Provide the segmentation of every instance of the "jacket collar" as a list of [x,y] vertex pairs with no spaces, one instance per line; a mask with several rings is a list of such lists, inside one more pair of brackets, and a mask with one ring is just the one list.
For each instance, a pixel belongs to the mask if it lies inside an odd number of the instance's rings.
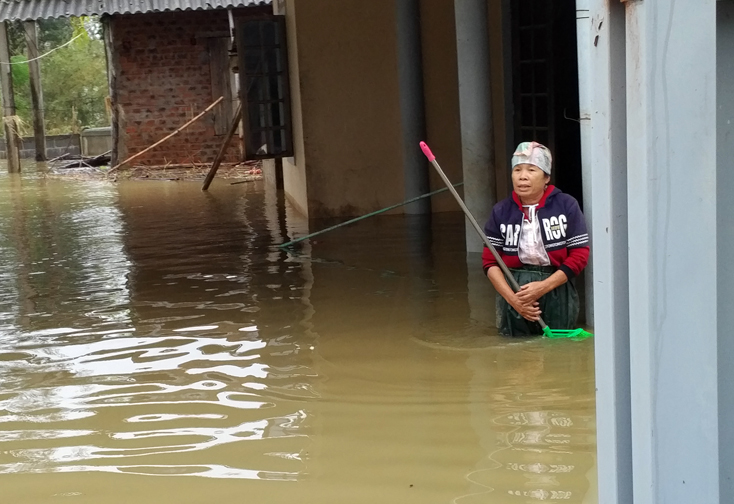
[[[543,208],[545,204],[548,197],[558,189],[553,185],[549,184],[540,200],[538,204],[538,209]],[[512,194],[513,200],[521,211],[523,210],[523,207],[519,197],[513,189]]]

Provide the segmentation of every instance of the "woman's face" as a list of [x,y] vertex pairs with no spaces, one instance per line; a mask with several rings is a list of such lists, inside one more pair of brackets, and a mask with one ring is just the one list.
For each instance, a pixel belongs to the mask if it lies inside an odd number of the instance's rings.
[[535,204],[539,202],[545,190],[546,186],[550,180],[550,176],[544,173],[541,169],[534,165],[525,163],[516,165],[512,171],[512,179],[514,191],[515,191],[523,204]]

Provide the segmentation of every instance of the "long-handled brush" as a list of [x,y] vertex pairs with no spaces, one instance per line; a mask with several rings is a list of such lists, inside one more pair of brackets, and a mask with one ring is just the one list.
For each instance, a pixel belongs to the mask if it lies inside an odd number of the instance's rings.
[[[484,242],[493,255],[511,287],[516,292],[520,290],[520,286],[490,242],[488,238],[471,213],[439,165],[435,157],[428,146],[425,142],[421,142],[420,147],[425,155],[437,171],[465,214],[467,218]],[[544,335],[550,338],[567,338],[584,339],[594,335],[580,328],[570,330],[550,329],[541,317],[538,322],[542,329]]]

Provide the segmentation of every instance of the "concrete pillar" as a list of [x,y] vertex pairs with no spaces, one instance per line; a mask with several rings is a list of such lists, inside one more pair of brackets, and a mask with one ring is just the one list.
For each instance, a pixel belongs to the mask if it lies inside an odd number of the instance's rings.
[[[578,62],[580,135],[581,147],[582,177],[582,188],[584,202],[589,202],[584,205],[584,214],[593,244],[593,230],[591,225],[592,221],[593,209],[591,204],[592,178],[591,141],[591,99],[592,77],[590,61],[593,46],[590,36],[592,26],[589,7],[591,0],[576,0]],[[584,271],[585,287],[585,320],[588,325],[594,325],[594,315],[593,264],[593,253]]]
[[[731,71],[719,65],[718,153],[716,149],[716,33],[721,61],[734,45],[729,20],[720,12],[718,31],[715,22],[715,1],[666,3],[626,2],[626,18],[622,20],[622,5],[604,0],[591,0],[591,73],[596,77],[592,92],[591,152],[593,169],[592,196],[595,267],[594,271],[599,503],[718,503],[723,495],[731,495],[732,437],[731,429],[734,376],[726,370],[734,355],[730,338],[721,337],[717,367],[717,330],[724,335],[734,320],[724,318],[732,310],[725,301],[734,297],[723,261],[719,262],[717,284],[717,258],[734,253],[734,228],[726,228],[734,205],[727,204],[734,177],[722,162],[731,158],[725,142],[728,116],[734,115]],[[698,244],[693,261],[687,243]],[[719,10],[731,9],[730,4],[720,4]],[[626,100],[626,118],[620,105]]]
[[[597,399],[596,404],[598,487],[599,504],[632,504],[632,451],[630,409],[629,289],[627,239],[627,172],[625,92],[625,24],[623,4],[604,0],[590,0],[588,4],[590,29],[578,43],[588,48],[588,73],[594,76],[594,84],[590,90],[591,118],[589,136],[590,163],[595,169],[590,196],[584,212],[595,215],[590,230],[594,237],[592,248],[594,257],[595,355]],[[580,60],[579,71],[584,71]]]
[[[405,194],[406,200],[428,193],[430,189],[427,163],[418,146],[419,142],[425,139],[425,116],[423,92],[420,17],[420,0],[396,0],[397,47],[400,113],[401,119],[401,131],[403,139],[403,163]],[[431,212],[430,198],[425,198],[405,206],[405,214],[423,214]]]
[[718,301],[719,439],[720,496],[734,496],[734,366],[734,339],[732,335],[734,328],[734,239],[734,200],[731,196],[734,192],[734,144],[731,140],[734,136],[734,67],[729,63],[734,56],[734,2],[717,2],[717,170],[717,213],[718,239],[717,243],[718,277],[717,295]]
[[719,504],[717,361],[717,334],[716,105],[716,0],[686,0],[677,2],[632,1],[626,3],[628,205],[630,333],[631,414],[635,503]]
[[[454,5],[455,11],[459,98],[464,199],[467,206],[478,221],[483,223],[487,220],[496,201],[494,155],[490,82],[490,66],[488,24],[488,10],[486,0],[455,0]],[[484,244],[471,225],[466,221],[466,242],[467,252],[481,252]]]

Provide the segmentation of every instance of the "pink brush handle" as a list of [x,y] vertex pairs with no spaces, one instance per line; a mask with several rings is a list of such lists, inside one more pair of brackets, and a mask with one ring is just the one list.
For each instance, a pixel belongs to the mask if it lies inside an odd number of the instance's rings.
[[425,142],[421,141],[420,146],[424,154],[428,159],[429,162],[433,162],[436,158],[429,147]]

